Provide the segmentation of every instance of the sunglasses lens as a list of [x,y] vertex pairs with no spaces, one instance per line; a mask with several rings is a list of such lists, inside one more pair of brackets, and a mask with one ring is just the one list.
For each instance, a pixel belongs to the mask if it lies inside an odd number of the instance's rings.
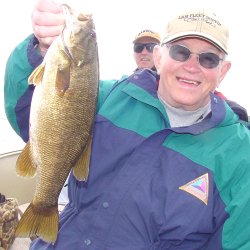
[[153,51],[153,47],[154,49],[155,44],[146,44],[145,46],[148,52],[152,53]]
[[204,68],[208,68],[209,69],[217,67],[220,61],[220,60],[219,56],[213,53],[201,53],[199,56],[199,62]]
[[191,53],[189,49],[183,46],[179,45],[174,45],[170,47],[169,54],[171,57],[173,59],[177,61],[184,62],[189,59]]
[[144,45],[142,44],[134,44],[134,52],[139,53],[141,53],[144,48]]
[[139,53],[141,53],[143,50],[145,46],[147,50],[150,54],[151,53],[153,52],[153,49],[156,44],[154,43],[148,43],[146,44],[134,44],[134,52]]
[[[187,48],[181,45],[174,45],[169,48],[169,54],[171,57],[173,59],[180,62],[184,62],[188,60],[191,54],[191,51]],[[209,52],[205,53],[197,54],[200,65],[205,68],[209,69],[217,67],[221,59],[220,60],[219,56],[213,53]]]

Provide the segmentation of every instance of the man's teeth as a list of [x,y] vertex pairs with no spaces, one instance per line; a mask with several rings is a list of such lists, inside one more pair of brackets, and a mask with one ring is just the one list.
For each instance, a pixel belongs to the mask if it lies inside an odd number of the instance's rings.
[[181,81],[185,83],[192,84],[196,86],[197,86],[201,83],[197,81],[188,80],[180,79],[178,80]]

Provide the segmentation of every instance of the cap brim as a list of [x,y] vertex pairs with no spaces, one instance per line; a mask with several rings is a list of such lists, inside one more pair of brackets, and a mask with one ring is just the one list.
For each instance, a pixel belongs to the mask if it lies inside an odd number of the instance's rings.
[[180,32],[182,33],[177,33],[170,36],[164,38],[162,42],[163,43],[167,43],[179,40],[185,38],[190,38],[194,37],[203,39],[211,43],[215,46],[220,50],[227,54],[228,54],[228,52],[226,48],[216,39],[214,37],[210,36],[207,34],[202,33],[198,32]]

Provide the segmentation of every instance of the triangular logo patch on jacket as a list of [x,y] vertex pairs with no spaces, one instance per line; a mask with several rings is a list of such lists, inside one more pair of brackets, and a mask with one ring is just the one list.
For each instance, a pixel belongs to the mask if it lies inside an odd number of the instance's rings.
[[187,192],[196,197],[207,205],[208,201],[209,185],[209,178],[208,173],[205,174],[195,179],[180,187],[178,188],[180,189]]

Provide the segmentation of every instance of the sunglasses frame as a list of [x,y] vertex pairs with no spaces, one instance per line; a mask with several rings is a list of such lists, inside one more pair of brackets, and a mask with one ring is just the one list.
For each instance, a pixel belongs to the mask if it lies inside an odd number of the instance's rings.
[[[213,69],[217,67],[219,65],[220,61],[223,61],[224,59],[225,58],[220,58],[219,55],[216,54],[212,52],[208,52],[196,53],[192,52],[189,48],[183,45],[177,44],[171,44],[165,43],[162,45],[164,45],[169,48],[169,54],[172,59],[179,62],[185,62],[189,60],[192,54],[196,55],[199,63],[203,68],[208,69]],[[189,52],[189,56],[187,53],[188,57],[184,60],[177,60],[177,57],[174,56],[173,48],[176,48],[174,47],[179,47],[183,48],[187,51]],[[211,55],[214,57],[212,58],[217,60],[212,60],[211,61],[211,65],[209,66],[204,62],[203,62],[207,56],[207,55]],[[216,64],[212,64],[212,61],[216,61]],[[204,59],[204,60],[202,59],[203,57]]]
[[[153,52],[153,49],[157,43],[136,43],[134,44],[134,48],[133,48],[135,53],[141,53],[144,49],[145,47],[146,49],[149,53],[151,53]],[[139,48],[137,47],[141,48],[138,50],[137,48],[136,50],[136,47]]]

